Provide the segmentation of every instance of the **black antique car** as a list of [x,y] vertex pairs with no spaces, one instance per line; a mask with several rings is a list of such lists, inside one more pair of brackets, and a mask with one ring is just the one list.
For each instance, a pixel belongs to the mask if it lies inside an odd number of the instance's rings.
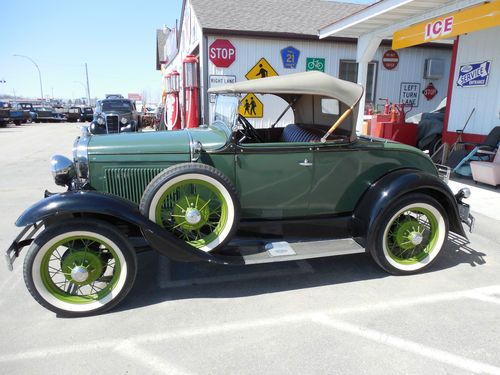
[[82,111],[80,121],[83,122],[90,122],[93,120],[94,112],[93,108],[89,106],[86,106],[82,108]]
[[114,96],[110,96],[107,98],[97,102],[92,121],[89,128],[91,134],[106,134],[128,132],[133,132],[138,130],[138,114],[134,104],[131,100]]
[[50,106],[46,105],[41,105],[39,106],[34,106],[34,110],[35,114],[33,121],[37,123],[44,122],[63,122],[67,120],[62,110],[57,110]]
[[68,108],[66,116],[68,122],[74,122],[81,121],[81,118],[83,113],[82,108],[77,106],[73,106],[73,107]]
[[[429,157],[416,148],[386,140],[357,136],[355,130],[359,101],[364,92],[361,86],[316,71],[241,82],[208,90],[217,95],[211,124],[179,131],[147,132],[95,136],[84,132],[74,143],[72,160],[56,154],[50,162],[56,184],[68,187],[68,191],[60,194],[46,193],[46,197],[25,211],[15,224],[23,229],[6,252],[9,269],[24,246],[30,245],[24,264],[24,277],[28,290],[41,305],[62,315],[81,316],[102,312],[116,305],[132,288],[137,271],[136,246],[141,243],[176,261],[237,265],[278,262],[368,252],[382,269],[396,275],[413,274],[427,269],[440,255],[450,231],[465,237],[462,221],[472,226],[468,205],[462,201],[471,193],[465,189],[454,195]],[[293,111],[293,123],[256,129],[242,114],[242,98],[249,93],[274,96],[283,102],[284,111]]]

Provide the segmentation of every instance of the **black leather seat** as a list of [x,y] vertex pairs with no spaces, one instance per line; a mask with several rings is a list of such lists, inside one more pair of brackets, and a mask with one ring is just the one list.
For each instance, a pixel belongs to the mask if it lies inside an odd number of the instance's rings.
[[279,141],[282,142],[315,142],[320,141],[320,137],[312,132],[296,124],[289,124],[284,128]]

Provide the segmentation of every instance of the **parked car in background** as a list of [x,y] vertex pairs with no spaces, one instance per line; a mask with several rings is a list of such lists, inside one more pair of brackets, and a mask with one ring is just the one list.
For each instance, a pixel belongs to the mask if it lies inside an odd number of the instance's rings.
[[10,103],[10,119],[14,124],[18,126],[25,122],[26,122],[24,116],[24,110],[20,107],[18,106],[14,103]]
[[35,117],[33,121],[37,123],[44,122],[63,122],[67,120],[63,113],[61,109],[59,112],[55,110],[51,106],[47,106],[43,105],[44,106],[34,106],[35,113]]
[[74,122],[81,121],[81,119],[83,112],[81,107],[73,106],[75,107],[72,107],[68,108],[67,113],[67,121],[70,122]]
[[[96,136],[84,132],[75,142],[71,159],[59,155],[52,157],[51,166],[56,185],[68,186],[68,192],[51,194],[25,211],[16,222],[23,230],[8,249],[6,256],[9,268],[24,246],[31,244],[24,262],[24,277],[28,290],[41,305],[61,315],[82,316],[99,313],[116,305],[131,290],[137,271],[136,251],[132,244],[142,243],[175,261],[236,265],[267,263],[368,252],[382,269],[397,275],[415,274],[429,267],[440,255],[449,231],[466,237],[462,222],[472,225],[469,207],[463,200],[470,193],[465,189],[454,195],[428,156],[416,148],[390,141],[356,135],[356,121],[363,87],[319,72],[305,72],[237,83],[209,89],[216,98],[211,125],[176,131]],[[284,113],[291,108],[295,120],[284,127],[255,128],[239,111],[245,105],[240,99],[251,93],[274,96],[283,102]],[[125,109],[126,103],[100,101],[98,117],[108,107]],[[46,229],[34,238],[41,225]]]
[[5,127],[10,121],[10,111],[9,104],[5,102],[1,102],[0,100],[0,127]]
[[134,132],[139,129],[138,120],[138,114],[134,104],[131,100],[123,98],[119,98],[115,96],[110,96],[112,97],[97,101],[94,113],[94,118],[89,128],[91,134],[106,134],[128,132]]
[[20,102],[16,103],[16,108],[23,111],[23,122],[25,123],[33,121],[33,120],[35,116],[35,111],[32,103],[28,102]]
[[84,122],[90,122],[93,120],[93,116],[94,112],[93,108],[89,106],[85,106],[87,107],[83,107],[81,117],[81,121]]

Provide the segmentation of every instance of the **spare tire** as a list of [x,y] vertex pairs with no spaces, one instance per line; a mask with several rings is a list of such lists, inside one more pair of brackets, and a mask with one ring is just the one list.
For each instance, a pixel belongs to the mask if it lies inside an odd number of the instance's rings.
[[149,183],[144,192],[139,207],[142,214],[197,249],[207,252],[214,251],[223,247],[233,236],[238,226],[240,207],[235,188],[230,180],[218,170],[208,165],[195,163],[186,163],[173,166],[160,173]]

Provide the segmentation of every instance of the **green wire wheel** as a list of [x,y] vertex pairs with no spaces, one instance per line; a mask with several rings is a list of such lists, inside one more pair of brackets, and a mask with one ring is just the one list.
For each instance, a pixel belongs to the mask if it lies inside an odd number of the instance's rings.
[[28,251],[24,265],[24,278],[29,291],[40,304],[52,311],[64,316],[84,316],[102,312],[111,308],[124,298],[134,283],[137,265],[134,249],[116,228],[107,223],[96,220],[69,220],[46,228],[35,240]]
[[189,163],[177,165],[166,170],[154,178],[146,189],[141,200],[140,209],[143,214],[153,221],[193,247],[206,252],[213,251],[222,247],[230,240],[236,230],[239,219],[239,208],[235,190],[230,180],[219,171],[209,165]]
[[441,252],[448,234],[448,218],[443,208],[434,198],[421,194],[411,194],[400,199],[381,214],[380,218],[376,221],[373,233],[375,240],[373,245],[368,247],[377,262],[387,271],[396,274],[409,274],[419,272],[431,264]]

